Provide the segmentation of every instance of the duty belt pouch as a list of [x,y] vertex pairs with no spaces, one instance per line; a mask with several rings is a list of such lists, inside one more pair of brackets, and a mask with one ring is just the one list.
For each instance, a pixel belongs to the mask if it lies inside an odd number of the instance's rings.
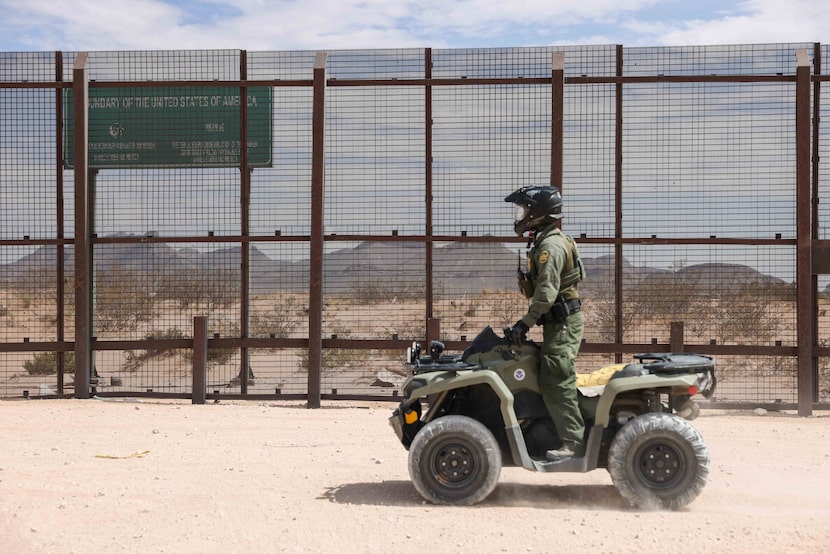
[[554,303],[549,311],[540,318],[536,324],[541,325],[552,322],[563,321],[572,314],[581,311],[581,302],[578,298],[566,302],[563,298],[559,297]]

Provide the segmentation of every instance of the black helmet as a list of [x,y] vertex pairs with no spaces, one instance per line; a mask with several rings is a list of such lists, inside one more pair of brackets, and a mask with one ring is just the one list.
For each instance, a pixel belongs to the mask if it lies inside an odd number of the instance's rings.
[[551,186],[529,186],[518,189],[505,198],[505,202],[511,202],[523,209],[514,222],[514,231],[519,235],[531,230],[536,230],[545,224],[552,223],[562,218],[562,198],[558,189]]

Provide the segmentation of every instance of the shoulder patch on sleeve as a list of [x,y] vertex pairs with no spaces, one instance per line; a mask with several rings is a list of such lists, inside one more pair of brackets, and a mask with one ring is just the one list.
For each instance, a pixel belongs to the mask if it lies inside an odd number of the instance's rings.
[[548,250],[544,250],[539,256],[539,265],[544,264],[549,260],[550,256],[550,254]]

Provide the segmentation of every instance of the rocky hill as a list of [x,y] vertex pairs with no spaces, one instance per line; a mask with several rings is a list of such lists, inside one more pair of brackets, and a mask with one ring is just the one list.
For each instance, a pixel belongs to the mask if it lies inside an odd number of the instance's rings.
[[[238,281],[241,261],[239,246],[202,251],[192,247],[177,248],[171,243],[99,244],[95,251],[95,270],[99,279],[108,274],[157,282],[167,280]],[[325,257],[324,287],[327,294],[338,294],[361,289],[397,291],[407,295],[421,296],[425,281],[425,245],[412,242],[364,242],[348,248],[333,248],[337,243],[329,243]],[[516,269],[520,263],[524,265],[524,248],[520,246],[509,248],[500,243],[457,242],[435,246],[433,253],[434,289],[439,294],[474,294],[484,290],[513,289],[516,285]],[[710,263],[693,265],[674,271],[632,265],[623,259],[624,286],[696,286],[719,290],[748,285],[786,290],[786,282],[743,265]],[[308,291],[309,271],[308,259],[279,260],[268,257],[254,245],[250,255],[251,294]],[[19,286],[54,287],[56,247],[46,246],[10,264],[0,265],[0,283]],[[596,258],[583,258],[588,277],[580,287],[585,296],[611,294],[614,281],[614,259],[610,255]],[[66,275],[71,278],[74,260],[72,248],[65,248]]]

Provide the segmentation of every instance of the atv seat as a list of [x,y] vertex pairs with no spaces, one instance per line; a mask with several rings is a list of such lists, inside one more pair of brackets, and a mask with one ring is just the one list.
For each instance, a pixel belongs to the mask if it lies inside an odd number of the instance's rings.
[[613,379],[642,376],[650,374],[663,374],[667,375],[713,371],[714,363],[711,357],[703,355],[688,353],[650,353],[634,355],[638,363],[617,364],[606,366],[589,374],[577,374],[577,386],[584,395],[593,396],[603,391],[596,388],[603,386]]

